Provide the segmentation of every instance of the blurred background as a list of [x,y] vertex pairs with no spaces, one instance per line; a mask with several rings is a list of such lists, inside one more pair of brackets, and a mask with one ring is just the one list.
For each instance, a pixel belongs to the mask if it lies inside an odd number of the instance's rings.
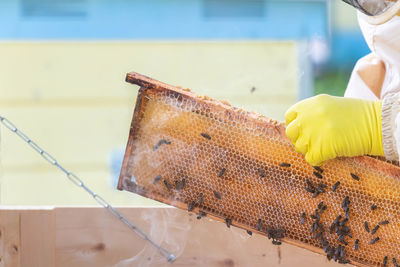
[[[135,71],[168,83],[190,88],[197,93],[230,101],[233,105],[259,112],[274,119],[283,120],[285,110],[297,101],[315,94],[324,93],[342,96],[355,61],[369,52],[358,27],[355,9],[337,0],[131,0],[1,0],[0,8],[0,114],[10,119],[35,141],[86,182],[94,190],[115,205],[161,205],[130,193],[117,191],[115,187],[118,177],[138,87],[124,83],[125,73]],[[96,204],[89,196],[66,179],[61,172],[48,164],[19,139],[3,127],[1,131],[1,160],[0,205],[92,205]]]

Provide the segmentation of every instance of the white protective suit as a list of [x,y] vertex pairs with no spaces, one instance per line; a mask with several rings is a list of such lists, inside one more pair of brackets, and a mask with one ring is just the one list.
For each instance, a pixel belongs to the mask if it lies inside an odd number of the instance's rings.
[[357,63],[353,71],[344,96],[369,100],[383,100],[382,109],[382,125],[383,147],[385,155],[388,160],[399,160],[400,150],[400,16],[395,16],[390,20],[380,25],[373,25],[368,23],[360,13],[358,16],[359,23],[365,39],[371,49],[372,53],[360,59]]

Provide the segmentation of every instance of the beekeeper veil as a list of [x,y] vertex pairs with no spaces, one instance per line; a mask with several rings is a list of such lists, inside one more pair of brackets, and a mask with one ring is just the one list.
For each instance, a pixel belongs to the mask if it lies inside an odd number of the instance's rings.
[[345,2],[353,6],[363,13],[367,20],[372,24],[380,24],[384,23],[392,18],[396,15],[400,15],[400,0],[342,0]]
[[[370,2],[370,4],[375,3],[375,9],[369,7],[364,3],[364,8],[371,12],[374,10],[382,13],[380,15],[372,16],[358,11],[358,20],[365,39],[368,45],[377,58],[381,60],[385,63],[386,73],[381,96],[385,96],[388,92],[396,92],[400,91],[400,1],[388,3],[390,1],[380,0],[358,0],[361,1]],[[377,18],[379,18],[380,22],[379,24]],[[381,8],[377,7],[382,4]],[[381,2],[379,4],[375,2]]]

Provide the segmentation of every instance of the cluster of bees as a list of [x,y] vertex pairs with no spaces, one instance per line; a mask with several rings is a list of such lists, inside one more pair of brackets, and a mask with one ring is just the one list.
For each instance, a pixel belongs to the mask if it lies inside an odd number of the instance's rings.
[[[320,215],[328,208],[322,200],[316,208],[313,214],[309,214],[312,221],[310,233],[314,239],[319,240],[328,259],[333,260],[341,264],[346,264],[351,262],[346,257],[346,246],[348,246],[347,238],[353,238],[351,230],[347,224],[349,220],[350,208],[351,200],[347,195],[341,203],[341,207],[344,211],[344,215],[338,215],[331,225],[329,229],[325,229],[324,225],[320,222]],[[304,189],[311,194],[314,199],[321,194],[325,193],[327,189],[327,185],[323,183],[313,183],[308,179],[306,179],[306,185]],[[269,239],[272,239],[272,244],[277,245],[283,244],[281,240],[285,235],[285,229],[275,229],[266,227],[266,231]],[[375,235],[381,226],[389,224],[389,220],[384,220],[380,222],[371,230],[367,221],[364,223],[364,227],[367,232]],[[329,232],[329,234],[336,234],[340,245],[334,246],[329,243],[323,235]],[[323,169],[315,165],[313,175],[319,179],[323,180]],[[186,180],[184,179],[175,182],[175,190],[182,190],[185,188]],[[162,138],[152,149],[156,150],[162,145],[171,145],[170,141]],[[258,231],[262,231],[262,219],[257,219],[256,228]],[[188,211],[190,212],[194,209],[196,202],[192,200],[188,205]],[[307,214],[303,212],[300,217],[300,223],[304,224],[307,218]],[[203,205],[204,194],[200,193],[197,201],[199,205]],[[172,186],[165,178],[163,181],[165,186],[168,190],[172,190]],[[341,184],[338,180],[331,188],[334,193]],[[213,189],[214,197],[218,200],[222,199],[221,194]],[[371,245],[378,243],[381,237],[377,236],[370,241]],[[228,229],[232,223],[232,218],[225,218],[225,222]],[[354,250],[359,250],[360,242],[357,238],[354,243]],[[290,168],[291,164],[283,161],[279,166],[285,168]],[[355,174],[350,172],[350,177],[358,182],[361,179]],[[208,140],[212,139],[210,135],[206,133],[199,133],[202,137]],[[218,172],[218,177],[223,177],[227,168],[223,168]],[[162,178],[161,174],[154,178],[153,184],[157,184]],[[197,217],[198,220],[207,215],[204,211],[200,211]],[[388,255],[383,258],[383,266],[387,267],[388,261]],[[259,177],[265,177],[265,173],[262,169],[258,169]],[[396,259],[392,257],[392,261],[395,267],[398,266]],[[378,208],[375,204],[371,206],[371,210],[375,210]],[[248,235],[252,235],[251,231],[247,230]]]
[[[350,228],[346,225],[349,219],[349,211],[351,202],[349,196],[346,196],[341,203],[341,207],[345,213],[344,218],[342,215],[338,215],[331,225],[329,231],[330,234],[335,234],[338,236],[339,246],[332,246],[324,239],[323,234],[325,231],[324,227],[320,222],[320,214],[328,207],[321,202],[320,203],[314,214],[309,215],[314,221],[312,224],[310,232],[312,234],[316,231],[317,233],[313,235],[313,239],[320,239],[321,244],[329,260],[332,259],[342,264],[350,263],[350,260],[345,258],[346,247],[348,243],[345,238],[353,238]],[[326,185],[319,183],[318,185],[314,185],[309,179],[306,179],[306,185],[305,189],[307,192],[312,193],[312,197],[315,198],[320,194],[325,192]],[[380,222],[370,231],[369,225],[367,221],[364,222],[364,227],[367,232],[373,235],[379,230],[380,226],[389,224],[389,220],[384,220]],[[319,179],[323,179],[323,171],[320,167],[316,166],[314,168],[316,171],[312,173]],[[380,241],[380,237],[378,236],[370,240],[370,246]],[[350,173],[350,177],[358,182],[361,178],[354,173]],[[341,183],[338,180],[332,187],[332,192],[335,192]],[[356,239],[354,243],[354,250],[359,250],[359,239]],[[303,225],[307,214],[303,212],[300,221]],[[388,263],[388,256],[385,256],[383,260],[383,266],[386,267]],[[395,267],[398,267],[397,260],[392,257],[392,261]],[[376,204],[372,204],[371,208],[372,212],[378,208]]]

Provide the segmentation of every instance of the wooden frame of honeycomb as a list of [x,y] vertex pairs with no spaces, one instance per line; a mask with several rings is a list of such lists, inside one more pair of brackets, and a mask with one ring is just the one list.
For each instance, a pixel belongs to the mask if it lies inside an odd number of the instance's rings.
[[[392,258],[400,260],[400,168],[389,163],[370,157],[340,158],[329,161],[319,168],[308,165],[302,155],[296,152],[286,136],[284,125],[260,115],[232,107],[228,104],[205,97],[200,97],[189,91],[162,83],[134,72],[127,74],[127,81],[140,86],[119,182],[118,189],[130,191],[182,209],[197,213],[200,218],[204,216],[238,227],[267,236],[277,246],[283,241],[326,255],[330,260],[362,266],[383,266],[385,257],[392,263]],[[366,231],[366,223],[370,229]]]

